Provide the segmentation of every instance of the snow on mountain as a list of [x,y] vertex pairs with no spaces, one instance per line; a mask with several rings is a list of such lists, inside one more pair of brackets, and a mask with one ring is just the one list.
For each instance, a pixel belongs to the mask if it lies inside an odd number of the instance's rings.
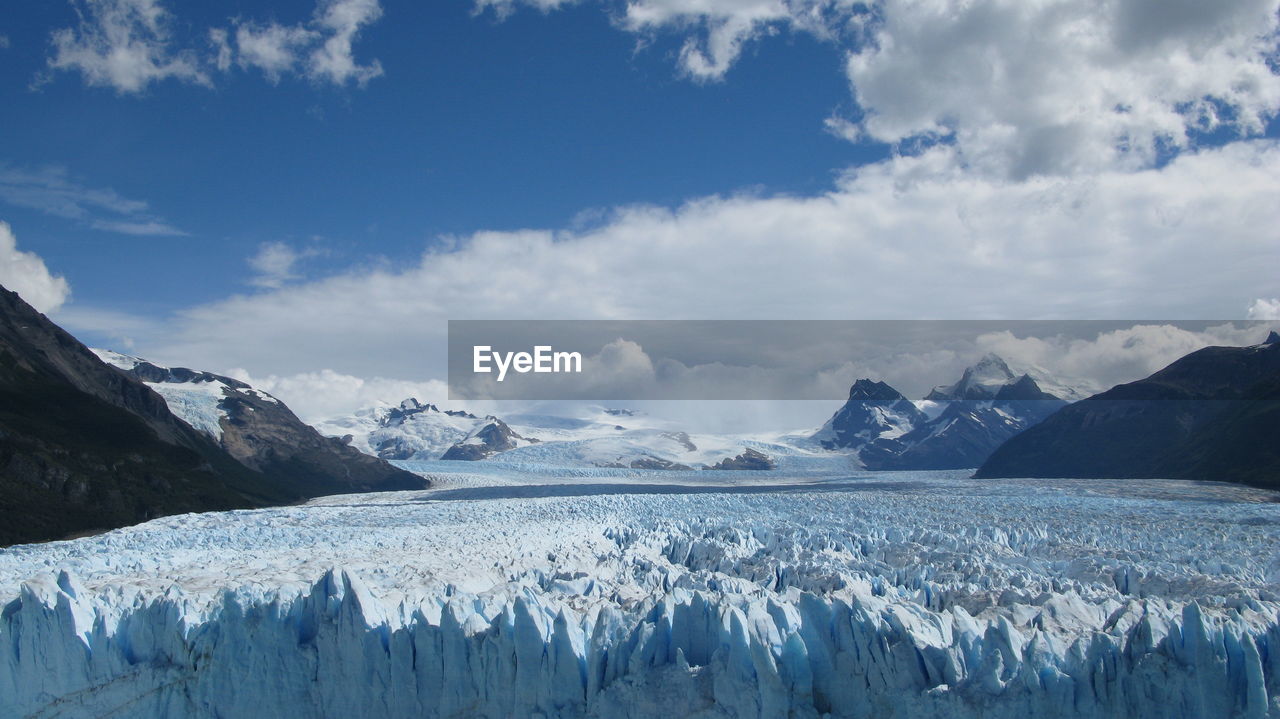
[[299,419],[282,401],[241,381],[206,371],[158,365],[140,358],[108,350],[93,349],[93,353],[103,361],[146,385],[163,398],[171,413],[195,429],[211,437],[238,462],[290,485],[296,495],[310,497],[332,491],[361,491],[383,489],[410,489],[424,486],[421,478],[358,451],[336,439],[325,437]]
[[960,380],[951,385],[935,387],[925,398],[930,400],[985,399],[992,399],[1002,387],[1016,382],[1017,378],[1002,358],[993,353],[988,353],[973,365],[965,369]]
[[881,440],[893,440],[912,430],[915,426],[928,420],[917,406],[887,384],[860,378],[852,385],[847,403],[829,419],[818,432],[813,435],[813,440],[829,449],[866,445]]
[[570,486],[514,473],[509,487],[336,497],[266,510],[175,516],[77,541],[18,546],[0,551],[0,714],[4,716],[268,716],[819,717],[1265,717],[1280,714],[1280,508],[1271,493],[1212,483],[1052,480],[970,481],[956,473],[898,473],[856,479],[787,477],[738,472],[730,484],[617,488],[580,495]]
[[503,418],[481,417],[457,410],[444,410],[411,398],[399,404],[365,409],[352,416],[332,419],[315,425],[323,435],[350,438],[350,446],[385,459],[421,461],[444,459],[501,461],[509,465],[534,464],[576,468],[689,469],[710,465],[737,456],[750,446],[766,452],[793,453],[792,447],[767,447],[771,444],[748,438],[690,434],[631,410],[599,407],[580,418],[520,413]]
[[461,410],[440,410],[435,404],[423,404],[415,398],[409,398],[396,405],[383,405],[363,409],[350,416],[338,417],[317,423],[315,427],[323,435],[335,437],[350,437],[350,446],[368,454],[390,460],[427,460],[438,459],[451,447],[485,425],[488,420]]
[[727,456],[732,456],[742,451],[742,442],[732,437],[690,434],[662,429],[640,427],[634,429],[582,430],[580,438],[563,437],[554,441],[547,441],[501,454],[503,462],[517,462],[560,466],[653,469],[688,469],[711,464]]
[[1043,390],[1030,374],[1015,374],[999,356],[990,353],[965,371],[955,384],[935,387],[924,400],[911,401],[885,383],[860,378],[851,388],[848,400],[811,439],[825,449],[851,450],[867,468],[906,470],[948,469],[979,466],[1005,441],[1063,407],[1064,401]]
[[279,400],[242,382],[218,375],[181,368],[171,368],[160,366],[137,357],[99,348],[89,349],[104,362],[134,375],[164,399],[170,411],[191,426],[218,441],[223,439],[223,423],[229,416],[224,400],[231,395],[240,394],[279,405]]
[[486,459],[496,454],[539,442],[536,438],[525,437],[515,432],[504,422],[494,417],[488,417],[483,425],[452,446],[441,456],[441,460],[453,460],[474,461]]

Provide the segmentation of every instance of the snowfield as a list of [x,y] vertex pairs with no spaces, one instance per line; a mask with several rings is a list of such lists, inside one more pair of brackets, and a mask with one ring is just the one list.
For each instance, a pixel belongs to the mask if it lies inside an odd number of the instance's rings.
[[0,549],[0,716],[433,717],[1255,717],[1280,716],[1280,506],[1274,493],[1214,483],[1059,480],[974,481],[961,472],[650,472],[622,470],[564,473],[483,462],[432,462],[437,487],[429,491],[328,497],[295,507],[171,517],[85,539]]

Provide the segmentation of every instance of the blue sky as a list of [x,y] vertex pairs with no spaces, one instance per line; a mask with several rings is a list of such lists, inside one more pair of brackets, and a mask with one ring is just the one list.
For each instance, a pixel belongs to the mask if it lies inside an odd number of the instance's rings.
[[0,21],[0,279],[85,340],[171,363],[243,374],[281,392],[340,398],[314,413],[440,390],[445,320],[467,318],[816,318],[1201,319],[1266,318],[1280,312],[1280,143],[1280,0],[1025,0],[920,1],[780,0],[486,0],[421,3],[351,0],[194,3],[175,0],[55,0],[23,4]]
[[[147,202],[148,212],[184,235],[136,236],[96,229],[10,202],[3,211],[26,245],[72,281],[76,301],[142,313],[213,300],[244,287],[246,259],[264,242],[282,241],[323,252],[306,263],[315,273],[380,254],[393,263],[413,259],[441,235],[591,222],[592,211],[639,202],[673,206],[690,197],[744,191],[812,194],[829,188],[837,169],[887,155],[882,143],[851,144],[822,131],[822,120],[849,98],[838,48],[805,34],[785,33],[765,39],[738,62],[724,82],[699,84],[677,76],[672,60],[680,44],[665,33],[641,50],[596,7],[573,7],[549,14],[525,10],[500,20],[492,10],[479,15],[465,2],[399,3],[360,35],[356,55],[378,59],[386,73],[359,88],[286,77],[273,84],[247,72],[218,78],[213,89],[174,80],[157,81],[138,94],[120,94],[112,87],[88,87],[73,73],[59,72],[31,90],[49,55],[49,29],[74,25],[73,5],[54,2],[30,5],[31,14],[4,32],[11,38],[2,78],[8,128],[0,139],[0,157],[10,169],[61,168],[72,183]],[[172,5],[193,27],[212,26],[240,16],[302,22],[312,14],[314,3],[275,3],[267,13],[259,3]],[[201,268],[199,273],[171,271],[179,258]],[[198,46],[198,32],[174,32]]]

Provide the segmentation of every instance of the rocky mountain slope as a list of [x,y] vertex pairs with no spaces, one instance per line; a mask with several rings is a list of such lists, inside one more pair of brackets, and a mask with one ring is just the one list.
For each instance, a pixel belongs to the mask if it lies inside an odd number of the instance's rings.
[[163,367],[139,358],[104,350],[91,350],[107,363],[144,383],[163,397],[172,412],[196,429],[208,435],[242,464],[271,476],[295,482],[307,489],[308,496],[357,491],[420,489],[426,486],[422,479],[357,450],[338,439],[324,436],[302,421],[280,400],[235,379],[199,370]]
[[[8,290],[0,288],[0,544],[45,540],[126,525],[169,514],[261,506],[289,502],[356,486],[316,481],[294,457],[252,466],[223,448],[217,440],[174,415],[165,399],[142,381],[102,362],[94,353]],[[416,481],[416,476],[388,467],[388,476]]]
[[976,477],[1059,477],[1184,478],[1233,481],[1280,488],[1280,337],[1273,332],[1263,344],[1245,347],[1208,347],[1189,354],[1143,380],[1120,385],[1068,407],[1000,447],[978,470]]
[[297,488],[270,481],[232,458],[207,437],[172,415],[163,399],[140,382],[105,365],[86,348],[8,290],[0,291],[0,544],[60,538],[75,533],[120,526],[168,514],[282,503],[300,495]]

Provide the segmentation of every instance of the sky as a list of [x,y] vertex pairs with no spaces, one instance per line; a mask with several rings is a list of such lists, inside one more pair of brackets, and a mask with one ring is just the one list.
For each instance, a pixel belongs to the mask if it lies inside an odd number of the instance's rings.
[[[260,383],[310,419],[411,393],[439,399],[448,319],[1268,319],[1280,315],[1280,0],[880,0],[625,0],[293,1],[52,0],[7,8],[0,26],[0,280],[83,340],[166,363],[236,374]],[[1137,329],[1152,345],[1149,365],[1210,337]],[[1051,363],[1057,355],[1016,337],[1006,350]]]

